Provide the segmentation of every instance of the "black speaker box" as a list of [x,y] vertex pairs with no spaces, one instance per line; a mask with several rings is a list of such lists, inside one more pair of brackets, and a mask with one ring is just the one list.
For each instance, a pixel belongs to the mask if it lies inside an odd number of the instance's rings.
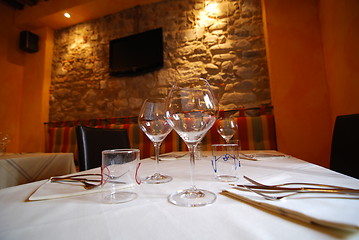
[[20,41],[19,45],[21,50],[31,53],[34,53],[38,51],[38,48],[39,36],[29,31],[23,31],[21,32],[20,33]]

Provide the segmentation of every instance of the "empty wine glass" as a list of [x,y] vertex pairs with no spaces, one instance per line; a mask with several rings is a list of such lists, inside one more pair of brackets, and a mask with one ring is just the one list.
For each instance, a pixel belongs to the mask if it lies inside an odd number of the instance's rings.
[[230,142],[230,140],[235,134],[238,129],[238,126],[234,118],[232,117],[225,117],[223,118],[219,118],[217,124],[217,131],[226,142],[228,145]]
[[143,105],[139,115],[138,122],[141,129],[154,144],[156,165],[156,172],[151,176],[149,176],[143,179],[142,182],[147,183],[153,184],[166,183],[172,180],[172,177],[165,175],[159,174],[159,159],[160,147],[163,141],[172,129],[167,121],[165,116],[166,108],[166,103],[165,99],[161,98],[155,99],[146,99]]
[[190,170],[191,184],[190,188],[178,191],[170,195],[168,198],[170,202],[176,205],[191,207],[202,206],[213,203],[216,199],[216,194],[206,190],[201,189],[197,189],[194,183],[195,153],[195,149],[206,133],[212,126],[215,122],[218,114],[218,104],[213,94],[210,86],[206,79],[196,79],[184,80],[175,84],[170,91],[168,98],[168,106],[166,114],[169,123],[172,127],[179,135],[183,139],[187,146],[190,153]]
[[0,155],[3,155],[6,151],[7,146],[11,139],[10,138],[8,134],[0,132]]

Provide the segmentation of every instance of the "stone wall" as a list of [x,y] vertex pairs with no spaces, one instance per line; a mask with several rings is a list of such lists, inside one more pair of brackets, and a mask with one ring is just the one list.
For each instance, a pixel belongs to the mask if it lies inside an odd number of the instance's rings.
[[[188,77],[202,77],[207,79],[213,87],[220,104],[220,109],[229,110],[241,107],[252,107],[271,103],[260,0],[220,0],[212,1],[217,5],[213,13],[207,5],[209,1],[201,0],[166,0],[158,3],[140,6],[94,20],[75,25],[55,32],[54,55],[53,62],[50,107],[50,120],[54,121],[131,116],[137,115],[144,100],[150,97],[165,97],[168,93],[173,82]],[[164,36],[164,67],[157,71],[134,77],[114,77],[109,75],[109,40],[153,29],[162,27]]]

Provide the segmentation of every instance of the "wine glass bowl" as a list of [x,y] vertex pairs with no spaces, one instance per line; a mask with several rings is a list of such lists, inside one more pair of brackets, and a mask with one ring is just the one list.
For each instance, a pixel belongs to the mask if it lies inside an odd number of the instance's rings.
[[218,114],[218,104],[213,94],[210,86],[206,79],[191,79],[179,82],[179,80],[172,88],[168,97],[168,105],[166,115],[168,122],[179,135],[186,144],[190,153],[190,167],[191,184],[190,188],[178,191],[170,195],[168,198],[170,202],[176,205],[192,207],[207,205],[213,203],[216,199],[216,195],[209,191],[201,189],[197,189],[194,183],[195,153],[195,149],[206,133],[211,128],[215,122]]
[[171,176],[164,175],[159,173],[159,156],[160,148],[161,144],[168,134],[171,132],[172,128],[167,121],[165,116],[166,108],[166,103],[165,99],[161,98],[154,99],[146,99],[141,109],[138,120],[139,125],[141,129],[152,142],[153,142],[155,150],[156,169],[156,173],[143,179],[142,182],[146,183],[155,184],[164,183],[168,182],[172,180]]
[[234,118],[232,117],[222,117],[224,118],[219,118],[217,121],[217,131],[220,135],[226,142],[227,144],[230,143],[231,138],[234,136],[238,129],[238,126]]

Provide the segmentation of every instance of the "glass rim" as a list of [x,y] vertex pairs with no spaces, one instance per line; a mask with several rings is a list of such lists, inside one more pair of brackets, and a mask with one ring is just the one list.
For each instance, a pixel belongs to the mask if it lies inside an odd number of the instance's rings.
[[144,103],[147,102],[166,102],[166,99],[168,98],[162,97],[164,98],[159,97],[155,97],[153,98],[146,98],[144,102]]
[[[187,84],[190,85],[190,82],[196,82],[194,81],[200,82],[204,82],[203,86],[204,85],[208,85],[210,88],[211,86],[208,80],[204,78],[198,77],[191,77],[189,78],[188,78],[183,81],[176,81],[174,85],[172,86],[177,86],[179,88],[183,89],[187,89],[187,88],[191,89],[194,87],[188,87]],[[186,85],[184,86],[181,85]]]
[[106,150],[103,150],[102,153],[127,153],[138,152],[139,154],[140,150],[138,149],[110,149]]

